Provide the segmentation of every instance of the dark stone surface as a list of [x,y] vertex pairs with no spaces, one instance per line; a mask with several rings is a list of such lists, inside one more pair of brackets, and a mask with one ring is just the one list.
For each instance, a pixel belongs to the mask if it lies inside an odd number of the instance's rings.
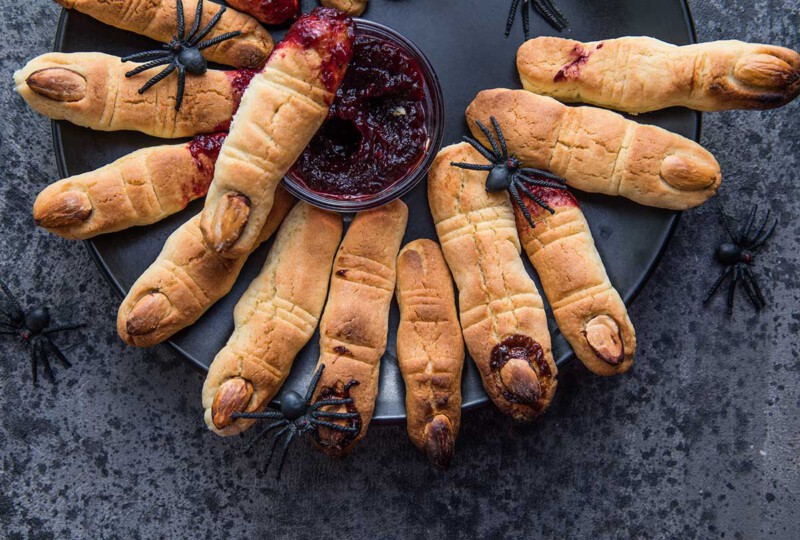
[[[773,112],[732,112],[705,116],[703,142],[719,159],[727,176],[720,197],[731,209],[746,209],[753,201],[773,208],[783,225],[757,267],[771,304],[759,317],[743,307],[730,321],[722,315],[722,299],[705,311],[699,301],[718,270],[709,256],[722,236],[711,206],[687,212],[660,267],[630,310],[639,336],[638,364],[627,377],[598,379],[576,364],[562,372],[558,397],[548,415],[532,426],[515,426],[491,409],[466,414],[453,469],[445,476],[433,472],[407,440],[403,427],[375,427],[351,459],[335,463],[307,448],[297,448],[288,461],[282,484],[258,472],[262,456],[242,453],[243,442],[218,439],[204,429],[198,402],[202,379],[164,349],[142,351],[124,347],[113,331],[117,302],[81,244],[65,242],[32,227],[29,209],[39,189],[56,175],[48,122],[25,107],[10,87],[11,73],[30,57],[50,50],[59,8],[54,2],[0,0],[3,47],[0,54],[2,125],[0,156],[5,176],[0,186],[0,275],[28,306],[40,298],[57,307],[57,319],[81,318],[91,325],[85,331],[58,339],[76,365],[58,372],[59,386],[31,387],[26,358],[16,342],[0,344],[0,461],[0,536],[45,538],[90,537],[317,537],[326,533],[342,537],[453,537],[796,538],[800,527],[800,403],[798,330],[800,326],[798,191],[798,103]],[[800,49],[800,16],[795,0],[696,0],[692,2],[701,41],[729,38],[774,43]]]

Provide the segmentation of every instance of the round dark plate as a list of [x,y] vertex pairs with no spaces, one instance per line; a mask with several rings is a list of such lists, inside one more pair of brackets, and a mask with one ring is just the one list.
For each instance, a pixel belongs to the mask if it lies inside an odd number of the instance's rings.
[[[446,105],[445,144],[455,143],[468,131],[463,112],[479,90],[498,87],[521,88],[515,68],[515,54],[524,37],[519,19],[509,39],[503,36],[509,0],[372,0],[364,17],[388,25],[413,41],[429,57],[442,83]],[[578,193],[609,275],[626,302],[630,302],[649,277],[671,237],[678,220],[678,213],[641,206],[622,198]],[[691,17],[685,0],[604,0],[557,0],[571,21],[571,30],[563,35],[583,42],[629,35],[647,35],[680,45],[696,42]],[[121,299],[138,277],[155,259],[167,238],[178,226],[202,209],[202,201],[195,201],[188,209],[157,224],[99,237],[86,243],[94,259]],[[56,158],[62,178],[95,169],[139,148],[166,142],[135,132],[97,132],[62,122],[54,122],[53,131]],[[168,344],[198,370],[205,371],[233,331],[232,309],[252,279],[258,274],[269,248],[269,243],[253,253],[231,293],[210,309],[197,323],[176,335]],[[58,26],[55,49],[63,52],[96,51],[119,55],[156,48],[157,44],[143,36],[112,28],[79,13],[64,11]],[[405,418],[404,388],[395,357],[395,339],[399,316],[396,304],[391,309],[387,352],[381,366],[380,389],[373,421],[379,423],[401,421]],[[424,182],[404,198],[411,211],[404,243],[420,237],[436,239]],[[700,139],[700,114],[684,109],[671,109],[637,117],[637,121],[655,124],[689,138]],[[301,390],[307,385],[319,355],[318,332],[297,357],[285,387]],[[473,361],[467,360],[462,385],[464,409],[488,403]],[[554,354],[560,367],[572,360],[573,353],[550,319]],[[557,35],[545,22],[532,14],[532,35]],[[316,0],[304,0],[305,12],[316,5]],[[286,30],[273,31],[276,42]]]

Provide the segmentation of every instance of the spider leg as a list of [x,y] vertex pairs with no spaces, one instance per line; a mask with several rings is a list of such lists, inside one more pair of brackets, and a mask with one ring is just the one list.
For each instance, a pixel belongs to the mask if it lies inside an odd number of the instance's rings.
[[321,411],[317,410],[312,412],[312,417],[316,419],[319,418],[347,419],[352,419],[357,418],[361,415],[355,412],[333,412]]
[[177,34],[176,39],[183,41],[185,36],[185,26],[184,9],[182,0],[177,0],[177,4],[176,8],[177,14]]
[[733,314],[735,299],[735,293],[740,276],[739,271],[735,271],[730,284],[729,287],[727,302],[729,316]]
[[772,225],[766,233],[759,237],[754,240],[754,244],[750,248],[751,251],[757,251],[774,233],[778,224],[777,219],[774,220]]
[[306,393],[305,398],[305,403],[310,404],[311,399],[322,375],[325,368],[325,364],[321,364],[314,375]]
[[215,26],[226,11],[228,9],[223,5],[217,13],[206,26],[195,35],[189,42],[191,46],[196,46]]
[[569,22],[567,18],[559,8],[550,0],[543,0],[544,3],[547,4],[550,9],[553,13],[562,23],[563,29],[567,29],[569,26]]
[[762,222],[758,230],[754,235],[751,243],[755,243],[755,242],[763,233],[769,221],[769,217],[771,213],[771,209],[768,209]]
[[335,423],[317,419],[311,418],[311,423],[315,425],[325,427],[337,431],[347,433],[358,433],[358,428],[349,426],[344,426]]
[[520,168],[519,172],[529,176],[538,176],[561,184],[566,185],[567,181],[563,178],[553,173],[544,170],[533,168]]
[[202,50],[217,44],[218,43],[240,36],[243,33],[240,31],[232,31],[202,42],[195,46],[200,50]]
[[522,181],[538,186],[552,189],[561,190],[567,190],[567,186],[560,183],[537,179],[518,172],[517,171],[516,176]]
[[467,163],[451,162],[450,165],[460,168],[469,170],[482,171],[491,171],[494,167],[494,165],[483,165]]
[[176,98],[175,109],[177,111],[179,111],[182,104],[183,99],[185,90],[185,83],[186,71],[184,66],[178,64],[178,81]]
[[737,243],[737,238],[733,231],[727,216],[721,204],[717,203],[717,209],[719,214],[724,228],[730,239],[733,243]]
[[523,28],[523,32],[525,40],[528,40],[530,36],[530,0],[523,0],[522,14]]
[[322,407],[336,405],[345,405],[352,404],[353,402],[352,398],[344,398],[342,399],[335,399],[323,400],[315,402],[311,407],[314,411],[318,410]]
[[245,449],[245,453],[246,452],[253,448],[257,442],[264,438],[268,434],[279,427],[288,426],[289,422],[288,420],[282,420],[277,422],[273,423],[268,426],[263,430],[256,435],[250,442]]
[[86,327],[86,324],[82,323],[77,324],[67,325],[62,325],[49,328],[41,332],[46,335],[59,332],[72,330]]
[[494,157],[500,156],[504,156],[498,144],[490,130],[480,121],[476,121],[476,124],[486,137],[492,148],[494,153]]
[[198,30],[201,22],[203,9],[203,0],[199,0],[197,5],[194,22],[190,30],[186,40],[191,41],[194,37]]
[[508,160],[509,154],[507,145],[506,140],[500,127],[499,123],[494,116],[490,116],[490,120],[492,124],[502,151],[501,155],[504,160]]
[[171,53],[165,50],[154,50],[138,53],[132,54],[121,58],[121,62],[137,62],[146,60],[150,60],[158,58],[169,57]]
[[48,379],[53,383],[55,383],[55,378],[49,358],[44,348],[43,344],[40,340],[40,337],[34,340],[34,345],[37,349]]
[[762,307],[766,307],[767,303],[764,297],[760,287],[756,281],[755,276],[749,268],[745,267],[742,271],[744,277],[744,281],[749,283]]
[[39,339],[43,340],[42,341],[42,345],[46,352],[50,352],[56,356],[66,368],[72,367],[72,365],[59,349],[52,342],[48,337],[45,336]]
[[2,331],[0,331],[0,335],[10,335],[18,333],[16,332],[18,331],[12,330],[7,330],[9,331],[4,330]]
[[706,304],[713,296],[722,284],[727,277],[729,276],[733,269],[733,266],[728,266],[723,271],[714,283],[707,293],[703,300],[703,303]]
[[508,189],[512,197],[512,198],[520,209],[524,217],[530,226],[531,228],[535,228],[535,225],[528,210],[520,196],[516,186],[515,185],[513,180]]
[[171,63],[172,61],[171,57],[163,57],[165,58],[158,59],[142,64],[138,66],[132,70],[126,72],[125,77],[131,77],[148,70],[159,66]]
[[536,195],[529,190],[524,184],[518,181],[514,180],[512,184],[516,189],[521,190],[524,194],[530,198],[540,206],[552,214],[554,214],[555,210],[551,208],[548,204]]
[[751,286],[750,282],[744,277],[743,269],[739,268],[738,270],[742,284],[744,290],[749,300],[758,312],[762,306],[760,302],[756,296],[754,291]]
[[274,453],[281,438],[285,435],[287,431],[291,430],[293,424],[290,424],[285,427],[277,432],[268,451],[265,464],[264,471],[268,469],[273,457]]
[[13,311],[9,314],[15,319],[20,320],[23,318],[23,312],[19,303],[15,297],[6,284],[2,281],[0,281],[0,286],[8,299],[11,305]]
[[34,345],[28,349],[31,369],[32,382],[34,386],[38,385],[38,367],[39,357],[38,352]]
[[520,0],[513,0],[511,6],[508,17],[506,26],[505,35],[507,37],[509,36],[514,23],[517,11],[519,6]]
[[488,161],[493,164],[497,164],[498,156],[494,156],[490,151],[483,146],[476,140],[473,138],[468,136],[464,136],[463,140],[468,143],[474,148]]
[[559,31],[562,31],[567,28],[568,22],[562,13],[548,0],[534,0],[534,7],[539,14],[554,28]]
[[277,471],[276,479],[280,480],[282,471],[288,452],[289,447],[296,436],[298,432],[296,428],[293,423],[293,429],[291,429],[289,434],[284,440],[282,447],[282,451],[280,460],[278,464]]
[[169,75],[175,70],[176,66],[174,62],[168,65],[165,69],[151,79],[143,86],[138,90],[138,94],[142,94],[150,88],[165,78]]
[[237,419],[253,419],[257,420],[268,419],[279,419],[283,418],[282,412],[277,411],[264,411],[260,412],[236,412],[232,414],[232,418]]
[[746,223],[742,228],[739,235],[738,242],[739,245],[746,246],[748,245],[748,238],[755,220],[756,215],[758,208],[757,204],[752,209]]

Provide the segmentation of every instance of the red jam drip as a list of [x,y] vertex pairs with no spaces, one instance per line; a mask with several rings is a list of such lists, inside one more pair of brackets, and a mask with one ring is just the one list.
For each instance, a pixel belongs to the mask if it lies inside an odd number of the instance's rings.
[[[542,187],[526,184],[526,187],[536,196],[557,212],[562,208],[573,207],[579,206],[577,200],[569,191]],[[522,199],[531,216],[536,217],[543,215],[547,217],[550,213],[534,201],[523,195]],[[530,227],[519,209],[515,205],[515,210],[520,224],[524,224],[525,227]]]
[[[193,158],[195,163],[200,171],[209,172],[213,178],[214,166],[219,154],[221,148],[227,136],[227,132],[218,132],[220,133],[206,134],[196,136],[188,143],[190,152]],[[210,161],[211,165],[208,168],[203,157]]]
[[572,60],[559,70],[554,78],[554,82],[561,82],[570,79],[578,79],[581,66],[586,63],[595,50],[599,50],[603,47],[603,43],[598,44],[594,50],[587,50],[580,44],[576,45],[571,52]]
[[405,176],[423,158],[428,138],[425,119],[425,84],[420,66],[410,54],[393,43],[370,35],[357,35],[353,58],[325,122],[292,169],[292,175],[310,190],[341,199],[353,199],[382,192]]
[[336,91],[342,81],[344,73],[353,54],[353,44],[355,33],[355,27],[352,19],[343,13],[331,8],[316,8],[311,12],[300,17],[290,28],[283,41],[278,44],[272,54],[281,54],[282,50],[291,47],[316,50],[322,59],[321,70],[321,79],[326,88],[332,93]]
[[233,92],[234,104],[233,115],[238,109],[242,96],[252,80],[254,76],[260,72],[260,70],[242,68],[244,69],[232,70],[225,72],[229,80]]
[[273,25],[278,24],[282,24],[295,19],[299,15],[300,7],[298,0],[248,0],[248,3],[257,5],[251,13],[262,22]]

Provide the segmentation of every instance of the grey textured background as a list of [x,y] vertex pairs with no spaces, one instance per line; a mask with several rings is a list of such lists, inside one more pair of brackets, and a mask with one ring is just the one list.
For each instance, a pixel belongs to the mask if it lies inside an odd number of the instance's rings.
[[[277,537],[451,537],[796,538],[800,529],[800,389],[797,333],[800,326],[799,182],[798,103],[773,112],[732,112],[704,116],[703,144],[717,156],[727,177],[720,197],[732,209],[745,209],[753,200],[774,208],[783,225],[757,267],[771,304],[759,317],[743,308],[729,321],[721,313],[721,299],[708,311],[699,302],[718,269],[709,257],[722,234],[711,206],[686,213],[660,267],[630,310],[639,338],[638,364],[627,377],[598,379],[576,364],[563,371],[558,395],[548,415],[532,426],[515,426],[491,409],[465,414],[453,470],[443,476],[432,471],[407,440],[403,427],[375,427],[351,459],[336,463],[301,446],[289,458],[281,485],[259,472],[260,455],[242,455],[243,442],[218,439],[204,429],[197,400],[203,379],[164,349],[141,351],[123,346],[113,330],[117,301],[80,243],[65,242],[32,227],[29,207],[46,180],[57,177],[48,121],[27,109],[9,85],[13,69],[51,48],[59,9],[53,2],[0,0],[0,81],[2,181],[0,185],[0,274],[28,305],[45,297],[61,320],[80,318],[90,322],[89,330],[60,339],[75,365],[58,373],[59,384],[31,388],[25,355],[17,343],[0,344],[0,537]],[[800,14],[796,0],[692,0],[700,41],[731,38],[780,44],[800,50]]]

